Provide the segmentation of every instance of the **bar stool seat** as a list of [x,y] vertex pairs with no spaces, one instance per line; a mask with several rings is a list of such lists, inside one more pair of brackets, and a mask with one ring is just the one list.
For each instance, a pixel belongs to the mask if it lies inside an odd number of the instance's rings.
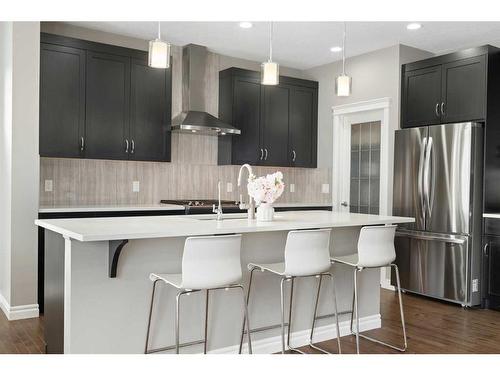
[[201,291],[206,291],[204,340],[182,344],[184,346],[204,343],[204,351],[206,355],[207,349],[208,316],[209,300],[209,292],[219,290],[240,289],[243,303],[244,320],[247,324],[248,336],[248,350],[251,355],[252,350],[248,317],[248,312],[244,288],[241,283],[242,279],[241,260],[240,254],[241,250],[241,234],[229,235],[188,237],[185,242],[182,260],[182,273],[152,273],[148,276],[153,283],[146,338],[145,354],[171,349],[169,347],[150,350],[148,346],[155,293],[158,282],[162,282],[177,289],[175,316],[175,346],[171,347],[176,349],[178,355],[181,344],[179,338],[180,302],[182,296]]
[[[322,280],[323,276],[328,276],[332,280],[335,320],[336,318],[336,332],[338,344],[338,352],[341,354],[340,337],[335,290],[335,285],[333,276],[329,271],[331,266],[329,245],[331,233],[331,229],[317,229],[313,230],[308,230],[290,231],[287,237],[284,256],[285,262],[267,263],[259,263],[253,262],[248,264],[250,275],[247,298],[247,304],[249,303],[253,274],[255,270],[266,271],[276,275],[281,276],[281,324],[282,354],[288,349],[302,354],[306,354],[298,349],[290,346],[293,299],[294,283],[295,278],[306,277],[318,277],[319,280],[312,322],[311,334],[309,340],[309,346],[324,353],[330,353],[325,350],[314,345],[312,341],[315,322]],[[285,281],[291,282],[287,340],[285,341],[285,320],[284,293]],[[243,337],[245,331],[245,323],[244,321],[240,343],[240,353],[242,349]]]

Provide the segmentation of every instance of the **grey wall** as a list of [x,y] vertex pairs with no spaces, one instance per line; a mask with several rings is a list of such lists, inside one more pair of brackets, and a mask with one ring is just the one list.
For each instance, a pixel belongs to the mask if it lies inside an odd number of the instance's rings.
[[37,300],[36,282],[37,278],[37,232],[34,222],[38,213],[38,193],[39,171],[38,143],[39,89],[39,38],[40,28],[38,22],[1,23],[0,43],[3,56],[0,59],[1,92],[0,96],[1,130],[0,142],[1,146],[0,176],[2,185],[0,202],[1,248],[0,264],[2,271],[2,287],[1,292],[9,306],[35,305]]

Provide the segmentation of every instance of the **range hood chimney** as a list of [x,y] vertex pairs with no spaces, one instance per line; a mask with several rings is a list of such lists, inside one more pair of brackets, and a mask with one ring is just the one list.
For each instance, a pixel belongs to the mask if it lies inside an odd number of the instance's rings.
[[241,134],[241,131],[229,124],[224,123],[216,117],[206,112],[206,98],[205,81],[207,65],[207,51],[206,47],[193,44],[189,44],[183,48],[182,64],[182,112],[173,119],[171,127],[172,131],[213,135]]

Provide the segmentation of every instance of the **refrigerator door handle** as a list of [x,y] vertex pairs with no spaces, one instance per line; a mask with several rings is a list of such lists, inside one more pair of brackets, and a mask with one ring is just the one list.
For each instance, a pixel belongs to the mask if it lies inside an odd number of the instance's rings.
[[423,184],[424,188],[423,188],[426,204],[425,204],[427,212],[426,218],[429,219],[431,218],[431,209],[430,188],[431,182],[430,165],[432,148],[433,142],[433,138],[430,136],[427,143],[427,151],[425,152],[424,169],[423,175],[424,180]]
[[417,231],[401,230],[397,229],[396,236],[401,237],[406,237],[425,240],[459,244],[461,245],[467,242],[467,239],[462,236],[456,235],[438,235],[419,232]]
[[424,182],[423,183],[424,159],[427,147],[427,137],[424,137],[423,139],[421,148],[419,164],[417,180],[417,190],[419,199],[421,204],[424,222],[425,222],[426,211],[425,204],[423,188]]

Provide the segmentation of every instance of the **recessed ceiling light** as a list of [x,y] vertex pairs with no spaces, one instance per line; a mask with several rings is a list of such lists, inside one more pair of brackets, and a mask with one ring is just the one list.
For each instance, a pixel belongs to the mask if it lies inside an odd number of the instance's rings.
[[253,24],[251,22],[245,21],[244,22],[240,22],[239,25],[240,27],[245,29],[252,28]]
[[419,23],[411,23],[407,25],[407,29],[410,30],[417,30],[421,28],[423,26]]
[[335,47],[331,47],[330,50],[332,52],[340,52],[342,51],[342,47],[338,46],[333,46]]

